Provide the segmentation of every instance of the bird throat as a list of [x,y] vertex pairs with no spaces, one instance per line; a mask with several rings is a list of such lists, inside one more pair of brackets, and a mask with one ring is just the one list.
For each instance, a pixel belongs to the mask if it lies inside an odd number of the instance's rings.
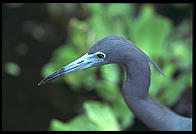
[[147,61],[143,60],[135,60],[128,63],[125,66],[127,74],[127,77],[125,83],[123,85],[123,93],[125,97],[125,99],[129,99],[134,97],[139,98],[144,98],[148,96],[148,91],[150,84],[151,73],[149,63]]

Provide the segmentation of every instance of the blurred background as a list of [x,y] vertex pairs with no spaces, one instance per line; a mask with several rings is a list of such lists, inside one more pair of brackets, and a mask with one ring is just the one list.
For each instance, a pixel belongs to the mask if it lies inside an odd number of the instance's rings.
[[130,40],[134,43],[152,58],[163,71],[167,77],[162,77],[151,65],[152,74],[151,78],[150,95],[153,99],[184,116],[192,117],[192,18],[193,4],[104,4],[82,4],[78,3],[40,4],[25,4],[3,3],[2,6],[2,107],[2,130],[101,130],[105,131],[110,130],[151,130],[136,118],[126,105],[121,93],[121,87],[126,76],[123,67],[119,65],[113,64],[76,72],[53,81],[44,85],[38,87],[37,84],[45,77],[86,53],[93,44],[104,37],[110,35],[120,35]]

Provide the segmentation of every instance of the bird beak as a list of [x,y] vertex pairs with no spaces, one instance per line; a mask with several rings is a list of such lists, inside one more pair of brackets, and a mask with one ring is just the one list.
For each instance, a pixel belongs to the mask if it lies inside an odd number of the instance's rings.
[[64,67],[50,75],[38,83],[38,86],[43,84],[47,82],[57,78],[68,74],[74,72],[85,69],[89,68],[96,65],[96,64],[100,64],[98,63],[102,62],[100,58],[99,60],[94,54],[90,54],[90,56],[87,52],[86,54]]

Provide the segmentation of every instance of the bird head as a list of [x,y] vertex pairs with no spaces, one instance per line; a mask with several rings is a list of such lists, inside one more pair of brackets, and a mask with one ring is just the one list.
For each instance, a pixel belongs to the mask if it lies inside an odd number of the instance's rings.
[[134,58],[142,57],[142,54],[136,49],[138,49],[133,43],[126,39],[120,36],[109,36],[100,40],[91,47],[89,51],[78,59],[69,64],[65,66],[59,70],[53,73],[41,81],[38,85],[40,85],[57,78],[68,74],[74,72],[86,69],[92,67],[94,67],[107,64],[112,63],[126,64],[127,61],[130,61],[136,59]]

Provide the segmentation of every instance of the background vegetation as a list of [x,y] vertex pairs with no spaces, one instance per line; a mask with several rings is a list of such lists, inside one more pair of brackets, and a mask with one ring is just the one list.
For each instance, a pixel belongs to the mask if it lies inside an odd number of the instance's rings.
[[81,71],[71,74],[39,87],[36,84],[42,79],[58,69],[83,55],[97,41],[108,35],[120,35],[125,37],[133,42],[153,59],[165,73],[166,77],[163,77],[151,67],[152,73],[150,91],[150,96],[155,100],[169,107],[176,112],[185,116],[192,116],[192,8],[193,4],[86,4],[54,4],[10,4],[3,4],[3,18],[2,29],[3,27],[2,65],[3,69],[2,84],[3,89],[2,94],[2,120],[3,130],[103,130],[150,130],[143,124],[137,120],[126,104],[121,93],[121,87],[126,76],[122,66],[114,64],[99,67]]

